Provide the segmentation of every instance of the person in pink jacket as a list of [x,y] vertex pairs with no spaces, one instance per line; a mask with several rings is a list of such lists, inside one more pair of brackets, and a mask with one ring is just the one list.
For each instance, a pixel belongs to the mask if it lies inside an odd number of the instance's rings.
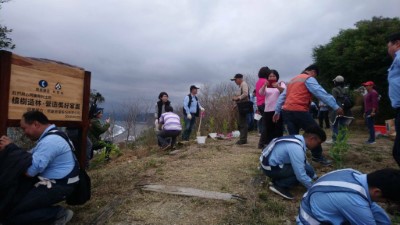
[[[260,114],[261,115],[263,114],[265,105],[265,95],[261,95],[260,96],[259,91],[264,84],[267,80],[268,76],[269,75],[271,71],[270,70],[267,66],[260,68],[258,75],[259,78],[257,82],[256,83],[256,87],[255,85],[257,104],[257,109],[256,113]],[[264,129],[263,124],[263,118],[261,118],[258,122],[257,126],[260,134],[262,133]]]
[[258,146],[262,149],[269,144],[272,139],[279,137],[283,135],[283,123],[281,118],[275,123],[272,119],[275,111],[275,107],[280,94],[286,87],[285,82],[279,82],[279,73],[275,70],[271,70],[268,78],[259,90],[259,94],[265,98],[265,106],[263,114],[263,124],[264,128],[261,134]]

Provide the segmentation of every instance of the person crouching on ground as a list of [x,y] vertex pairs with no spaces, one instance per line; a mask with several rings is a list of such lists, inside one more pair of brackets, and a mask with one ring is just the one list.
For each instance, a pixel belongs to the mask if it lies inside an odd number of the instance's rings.
[[[177,114],[173,112],[173,108],[170,106],[165,106],[165,110],[166,112],[161,115],[159,119],[159,125],[163,127],[162,128],[157,134],[158,141],[160,146],[162,150],[166,150],[170,148],[174,148],[176,141],[177,136],[181,133],[182,127],[180,122],[180,118]],[[167,139],[171,137],[171,142],[169,143]]]
[[308,189],[311,187],[313,180],[317,177],[313,168],[306,160],[306,148],[312,149],[319,145],[326,140],[326,133],[318,126],[311,126],[305,130],[304,135],[291,135],[277,138],[272,140],[268,146],[263,151],[260,157],[261,170],[273,181],[269,188],[272,191],[280,195],[286,199],[294,199],[293,195],[288,190],[299,182],[300,182]]
[[340,225],[345,224],[391,224],[390,219],[384,210],[376,202],[392,202],[399,203],[400,199],[399,191],[400,189],[400,170],[387,168],[367,174],[363,174],[358,171],[351,169],[344,169],[331,172],[319,178],[303,197],[300,206],[299,214],[296,219],[297,225],[324,224]]
[[[37,141],[36,146],[29,151],[32,153],[32,162],[25,174],[38,182],[34,185],[32,184],[28,192],[19,197],[8,212],[4,224],[15,224],[19,225],[26,224],[48,223],[53,224],[66,224],[73,216],[73,212],[61,206],[53,205],[63,201],[73,193],[79,180],[79,166],[69,143],[61,135],[48,135],[57,130],[55,125],[50,123],[47,117],[42,112],[36,111],[30,111],[23,114],[20,125],[25,135],[33,141]],[[2,135],[0,143],[0,151],[5,151],[18,149],[19,147],[13,144],[10,138]],[[21,194],[19,189],[16,196]]]
[[94,114],[94,118],[92,119],[91,120],[88,135],[92,143],[91,159],[92,157],[93,159],[93,150],[101,149],[106,148],[105,156],[105,160],[108,161],[110,160],[110,155],[111,149],[105,141],[102,141],[100,135],[104,133],[109,129],[110,125],[110,119],[108,118],[106,119],[104,125],[101,121],[101,119],[103,115],[103,109],[101,108],[97,108]]

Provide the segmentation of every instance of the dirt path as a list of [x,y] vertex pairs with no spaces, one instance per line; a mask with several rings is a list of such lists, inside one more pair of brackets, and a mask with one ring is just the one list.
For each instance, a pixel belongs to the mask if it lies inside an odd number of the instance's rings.
[[[249,143],[241,146],[234,145],[235,140],[224,140],[216,141],[208,138],[206,145],[193,144],[181,147],[179,153],[175,155],[170,155],[154,150],[147,155],[138,157],[137,152],[125,151],[124,155],[99,169],[89,171],[93,180],[93,200],[83,206],[73,208],[76,214],[71,224],[239,224],[294,224],[294,219],[297,213],[300,198],[305,191],[304,187],[298,186],[293,192],[297,198],[293,201],[286,201],[268,190],[268,179],[257,169],[260,150],[256,148],[259,137],[254,133],[249,135]],[[345,161],[346,166],[366,172],[379,168],[390,167],[396,167],[390,153],[393,142],[386,139],[378,139],[376,145],[370,147],[362,144],[366,136],[362,131],[354,131],[350,138],[351,150],[348,154]],[[140,190],[140,184],[156,184],[171,185],[240,195],[248,200],[244,201],[233,201],[212,200],[195,197],[188,197],[152,192],[145,192]],[[331,171],[333,167],[322,167],[314,164],[319,175]],[[94,223],[96,218],[106,218]],[[324,150],[328,149],[329,145],[324,145]],[[111,216],[107,216],[105,212],[111,212]]]

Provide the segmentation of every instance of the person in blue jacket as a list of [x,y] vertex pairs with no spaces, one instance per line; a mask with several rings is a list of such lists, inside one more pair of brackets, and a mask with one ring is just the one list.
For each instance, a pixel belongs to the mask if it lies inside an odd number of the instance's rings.
[[318,179],[303,197],[300,205],[299,214],[296,219],[297,225],[330,224],[335,225],[352,224],[357,225],[364,224],[368,225],[381,224],[391,224],[390,219],[383,208],[374,202],[383,202],[390,201],[398,203],[400,199],[400,170],[387,168],[367,174],[363,174],[358,171],[351,169],[344,169],[331,172]]
[[319,145],[326,140],[326,134],[317,124],[316,126],[312,126],[306,129],[303,135],[291,135],[273,139],[267,147],[263,151],[260,157],[261,170],[271,179],[272,183],[269,187],[270,190],[286,199],[290,200],[294,198],[292,194],[288,190],[299,182],[304,185],[307,189],[311,187],[313,180],[317,177],[313,168],[306,160],[306,152],[307,148],[312,149]]

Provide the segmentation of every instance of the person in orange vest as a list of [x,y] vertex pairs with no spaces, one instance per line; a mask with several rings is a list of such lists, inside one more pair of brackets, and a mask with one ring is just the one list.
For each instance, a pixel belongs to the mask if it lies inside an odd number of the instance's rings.
[[[325,103],[334,110],[336,111],[337,115],[343,115],[343,110],[336,102],[335,98],[324,90],[319,84],[315,78],[319,72],[317,65],[309,65],[302,73],[291,79],[286,88],[281,94],[276,105],[273,121],[278,121],[281,113],[290,135],[294,135],[299,134],[300,129],[306,130],[308,127],[317,125],[316,121],[313,118],[309,111],[310,104],[312,100],[313,95],[317,98]],[[319,144],[315,149],[311,149],[313,161],[321,163],[323,165],[331,165],[331,161],[322,156],[322,148]]]

